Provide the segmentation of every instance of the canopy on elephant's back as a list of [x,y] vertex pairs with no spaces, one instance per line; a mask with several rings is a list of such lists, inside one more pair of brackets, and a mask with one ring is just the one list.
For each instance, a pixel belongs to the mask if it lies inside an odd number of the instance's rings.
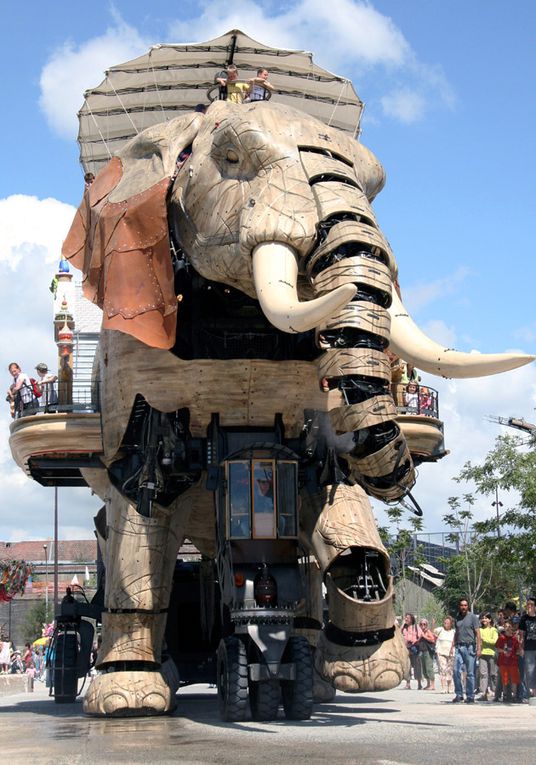
[[309,52],[273,48],[258,42],[238,30],[232,30],[220,37],[206,42],[190,44],[164,44],[152,46],[148,53],[131,61],[116,65],[107,70],[105,80],[98,86],[85,92],[84,104],[79,112],[79,130],[80,160],[85,170],[96,174],[104,165],[130,138],[151,125],[171,119],[207,101],[206,92],[213,84],[215,77],[227,63],[233,62],[238,68],[241,80],[255,75],[259,66],[269,69],[269,81],[274,87],[273,101],[293,106],[329,125],[357,135],[363,106],[351,82],[316,65]]

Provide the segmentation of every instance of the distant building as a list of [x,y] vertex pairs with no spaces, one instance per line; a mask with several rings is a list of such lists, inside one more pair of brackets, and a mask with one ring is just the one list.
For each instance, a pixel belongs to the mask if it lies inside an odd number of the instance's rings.
[[[47,589],[51,617],[53,613],[54,585],[54,560],[55,556],[53,539],[13,542],[0,542],[0,560],[24,560],[32,566],[33,574],[27,584],[24,596],[16,596],[8,603],[0,602],[0,632],[11,639],[18,647],[25,641],[24,627],[28,612],[39,602],[46,599]],[[96,584],[97,560],[97,539],[87,540],[59,540],[58,545],[58,600],[65,594],[65,588],[76,578],[80,586],[84,588],[88,599],[94,596]]]
[[99,340],[102,318],[102,310],[83,296],[81,283],[74,283],[74,307],[73,311],[74,321],[73,354],[73,400],[83,400],[84,392],[91,390],[92,372],[96,348]]

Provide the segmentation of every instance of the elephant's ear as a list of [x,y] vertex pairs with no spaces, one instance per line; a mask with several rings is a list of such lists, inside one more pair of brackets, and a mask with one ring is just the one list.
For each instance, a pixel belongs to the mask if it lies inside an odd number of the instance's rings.
[[167,214],[167,196],[179,152],[192,143],[204,119],[203,115],[195,113],[147,129],[127,143],[98,175],[85,194],[63,246],[63,256],[84,272],[84,295],[103,309],[103,328],[126,332],[153,348],[171,348],[175,341],[177,301],[174,291]]

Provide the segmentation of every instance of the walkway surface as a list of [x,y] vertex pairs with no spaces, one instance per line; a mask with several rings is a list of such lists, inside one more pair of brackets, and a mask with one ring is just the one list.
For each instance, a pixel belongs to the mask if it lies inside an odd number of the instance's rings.
[[221,723],[218,716],[215,690],[200,685],[182,689],[178,696],[178,708],[172,716],[161,718],[99,719],[84,717],[80,702],[67,705],[54,703],[41,683],[37,683],[35,693],[19,693],[0,697],[1,745],[2,762],[11,765],[92,765],[96,763],[171,763],[178,765],[266,763],[270,765],[411,765],[451,765],[457,762],[485,765],[501,762],[529,765],[536,763],[536,706],[499,704],[490,702],[471,705],[450,703],[451,697],[436,692],[396,689],[385,693],[354,696],[338,694],[333,702],[316,706],[311,721],[290,724],[282,718],[272,723],[247,722],[240,724]]

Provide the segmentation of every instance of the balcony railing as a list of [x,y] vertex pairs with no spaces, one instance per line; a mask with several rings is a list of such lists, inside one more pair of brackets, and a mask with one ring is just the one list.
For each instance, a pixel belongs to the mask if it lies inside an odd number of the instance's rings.
[[12,414],[15,419],[40,414],[73,413],[98,413],[100,410],[99,383],[83,386],[74,385],[70,383],[54,382],[40,385],[42,392],[37,398],[29,388],[16,396],[12,406]]
[[392,384],[391,389],[397,408],[398,413],[402,415],[414,415],[439,419],[438,393],[435,389],[415,383],[411,382],[403,384]]

